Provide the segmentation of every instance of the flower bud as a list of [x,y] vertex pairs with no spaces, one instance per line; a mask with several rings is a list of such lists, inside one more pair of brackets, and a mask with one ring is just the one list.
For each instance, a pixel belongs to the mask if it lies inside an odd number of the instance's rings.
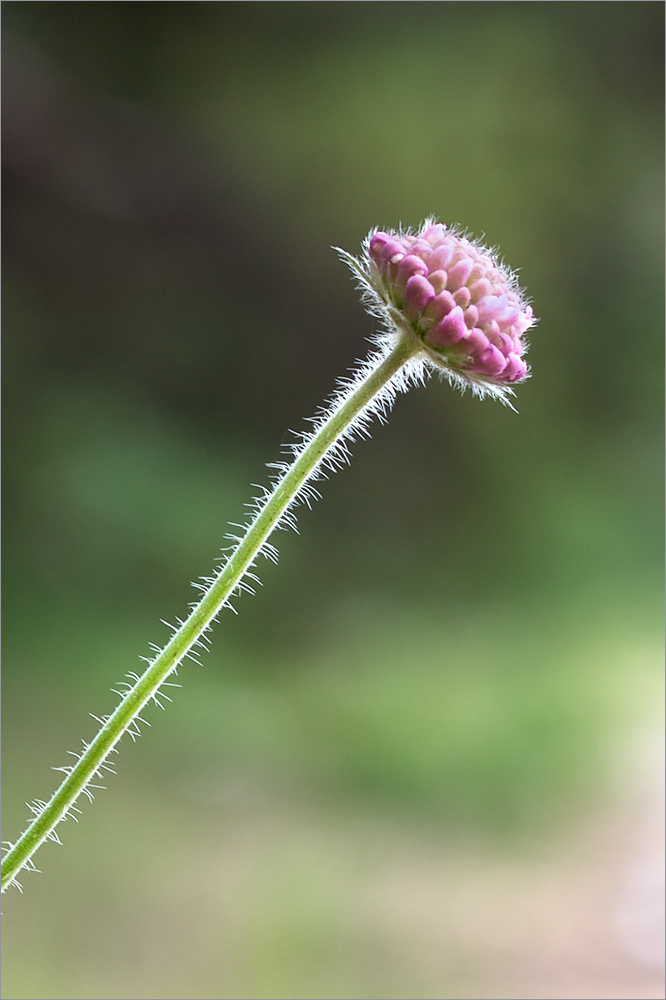
[[509,386],[526,378],[529,371],[523,357],[528,347],[523,336],[534,323],[533,313],[518,285],[515,274],[505,267],[494,252],[482,247],[456,229],[427,221],[418,232],[406,230],[371,233],[365,244],[365,255],[353,263],[372,302],[372,307],[385,319],[390,335],[407,334],[417,339],[425,355],[458,384],[470,384],[480,391],[489,391],[501,396]]

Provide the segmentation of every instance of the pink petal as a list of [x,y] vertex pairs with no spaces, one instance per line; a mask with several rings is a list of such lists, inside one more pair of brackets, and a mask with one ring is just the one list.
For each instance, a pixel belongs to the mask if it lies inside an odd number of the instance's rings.
[[463,257],[452,267],[448,268],[448,286],[450,290],[455,290],[465,285],[473,269],[474,263],[469,257]]
[[527,306],[512,328],[512,335],[520,337],[533,323],[533,311],[531,306]]
[[511,352],[515,351],[515,345],[513,339],[508,335],[504,333],[500,333],[496,345],[507,358]]
[[466,349],[470,355],[478,356],[490,346],[487,338],[481,329],[474,328],[465,336],[465,345]]
[[398,263],[396,267],[395,283],[400,289],[404,289],[410,277],[417,274],[426,275],[428,272],[428,268],[421,258],[411,254],[403,257]]
[[435,246],[447,238],[447,226],[440,224],[433,224],[421,233],[421,237],[428,240],[433,246]]
[[386,244],[392,241],[390,236],[383,232],[377,232],[370,238],[369,247],[369,254],[376,262],[380,259],[381,252]]
[[403,307],[411,318],[417,318],[423,311],[430,300],[434,298],[435,294],[433,287],[428,280],[421,275],[417,274],[410,277],[406,284]]
[[478,310],[474,305],[470,305],[464,312],[465,320],[466,324],[470,329],[476,326],[478,322]]
[[478,306],[480,300],[491,294],[491,286],[487,278],[482,278],[469,286],[471,295],[472,301]]
[[463,286],[453,293],[456,303],[464,309],[470,304],[471,296],[469,288]]
[[477,301],[476,304],[479,314],[479,323],[487,323],[494,319],[498,313],[500,308],[500,297],[490,294]]
[[510,382],[517,381],[525,377],[527,371],[527,367],[524,361],[516,354],[512,352],[509,356],[508,361],[502,373],[503,379]]
[[430,271],[428,275],[428,279],[435,289],[438,294],[447,288],[447,271],[441,270]]
[[394,240],[390,240],[381,248],[380,259],[383,264],[394,263],[403,258],[405,255],[405,251],[401,244]]
[[507,361],[505,357],[496,347],[489,345],[478,357],[478,363],[480,368],[482,368],[484,373],[493,376],[500,375],[507,365]]
[[431,270],[446,270],[453,257],[454,245],[453,241],[447,241],[441,246],[434,250],[430,255],[428,262]]
[[456,305],[442,321],[432,328],[426,335],[426,341],[437,347],[445,346],[449,346],[458,342],[465,336],[467,332],[462,309]]
[[[444,290],[431,299],[424,310],[424,316],[438,323],[457,306],[453,297],[448,291]],[[432,274],[429,280],[432,281]]]

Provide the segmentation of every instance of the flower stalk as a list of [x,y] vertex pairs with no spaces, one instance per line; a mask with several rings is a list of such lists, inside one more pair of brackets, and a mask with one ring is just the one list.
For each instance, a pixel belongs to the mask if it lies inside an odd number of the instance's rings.
[[137,736],[141,710],[153,699],[160,705],[158,691],[182,661],[202,640],[213,621],[250,572],[259,554],[272,554],[266,547],[269,537],[298,499],[308,481],[317,476],[343,440],[353,432],[355,423],[390,402],[398,389],[407,387],[404,369],[420,350],[414,340],[404,335],[390,348],[379,352],[362,368],[356,380],[341,393],[326,416],[319,420],[316,429],[298,449],[295,461],[285,470],[275,486],[258,504],[257,512],[219,573],[210,581],[201,598],[167,643],[127,692],[115,710],[103,723],[95,738],[84,749],[74,766],[65,768],[65,778],[47,803],[36,803],[30,807],[36,815],[24,833],[5,855],[2,862],[2,892],[6,890],[23,868],[31,866],[31,857],[46,839],[57,840],[56,826],[76,809],[75,803],[82,793],[92,799],[92,789],[104,770],[113,771],[106,761],[125,732]]

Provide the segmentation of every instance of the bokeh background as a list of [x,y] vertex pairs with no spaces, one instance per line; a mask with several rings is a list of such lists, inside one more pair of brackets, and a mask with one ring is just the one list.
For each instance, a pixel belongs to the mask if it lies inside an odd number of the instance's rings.
[[138,743],[122,745],[118,778],[36,859],[43,872],[4,898],[4,998],[597,998],[661,998],[659,752],[662,642],[663,4],[651,2],[513,3],[50,3],[6,2],[4,8],[4,837],[17,837],[31,797],[49,797],[59,766],[116,701],[110,689],[193,597],[187,581],[209,570],[225,532],[284,444],[364,350],[373,327],[331,245],[355,251],[371,226],[415,225],[431,214],[497,243],[531,294],[540,323],[532,336],[533,379],[519,390],[518,412],[455,394],[436,380],[398,400],[389,424],[355,447],[353,465],[323,485],[324,500],[278,538],[281,565],[262,569],[263,589],[218,623],[204,667],[185,666],[173,703]]

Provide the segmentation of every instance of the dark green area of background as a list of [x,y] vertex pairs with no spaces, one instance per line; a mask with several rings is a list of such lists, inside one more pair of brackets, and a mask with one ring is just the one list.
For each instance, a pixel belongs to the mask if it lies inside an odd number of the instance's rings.
[[[104,857],[79,851],[86,880],[122,864],[94,816],[112,826],[125,787],[142,805],[129,823],[188,812],[187,851],[243,811],[226,786],[262,808],[379,815],[391,826],[409,823],[509,843],[579,809],[603,773],[612,736],[638,719],[659,641],[662,579],[663,5],[655,3],[4,3],[4,684],[7,837],[24,821],[22,801],[52,791],[48,768],[89,735],[86,711],[109,711],[109,688],[193,597],[186,581],[208,572],[229,521],[242,520],[251,484],[359,356],[373,327],[331,245],[355,251],[371,226],[417,225],[428,214],[498,244],[518,269],[541,322],[531,334],[533,379],[518,390],[518,413],[457,395],[436,380],[398,401],[388,427],[357,445],[351,467],[323,486],[324,500],[299,518],[300,536],[282,534],[280,566],[262,571],[265,588],[224,618],[202,668],[180,671],[184,690],[135,752],[121,753],[119,779],[84,817]],[[95,995],[86,976],[60,985],[15,970],[11,996]],[[64,850],[43,852],[74,898],[76,850],[68,823]],[[255,968],[249,944],[247,966],[226,990],[271,990],[246,969]],[[283,990],[313,996],[317,980],[286,969]],[[389,995],[373,976],[336,988]],[[50,875],[28,881],[45,907]],[[215,995],[215,986],[183,985],[179,995]],[[145,995],[158,995],[159,979],[145,979]]]

